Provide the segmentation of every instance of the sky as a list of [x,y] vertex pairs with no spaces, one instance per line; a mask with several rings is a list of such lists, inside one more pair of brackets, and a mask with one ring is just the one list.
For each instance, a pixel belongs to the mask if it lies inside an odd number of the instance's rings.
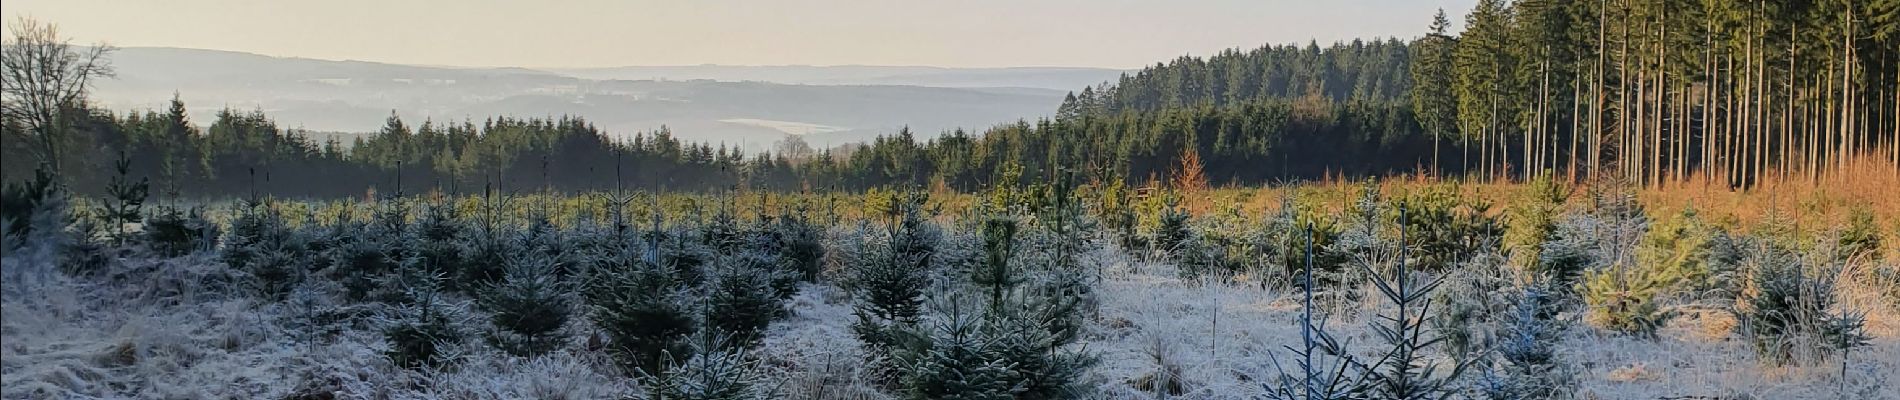
[[954,67],[1054,66],[1136,68],[1184,55],[1207,55],[1226,48],[1252,48],[1269,43],[1303,43],[1386,37],[1410,38],[1422,35],[1436,9],[1444,8],[1456,27],[1476,0],[772,0],[408,0],[181,0],[153,1],[59,0],[6,0],[3,26],[24,15],[59,26],[62,34],[80,43],[104,42],[117,46],[161,46],[241,51],[277,56],[448,66],[562,68],[717,64],[732,65],[920,65]]

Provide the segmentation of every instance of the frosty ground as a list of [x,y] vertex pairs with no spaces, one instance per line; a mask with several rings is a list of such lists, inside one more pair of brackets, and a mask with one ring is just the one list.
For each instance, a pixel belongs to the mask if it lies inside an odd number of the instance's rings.
[[[127,259],[100,279],[74,279],[54,269],[45,250],[28,247],[4,256],[4,398],[309,398],[418,399],[507,398],[584,399],[626,397],[640,391],[580,335],[552,354],[530,359],[509,356],[483,346],[467,346],[455,368],[414,370],[397,367],[382,355],[383,339],[368,327],[350,328],[326,344],[307,339],[293,317],[335,307],[320,296],[296,296],[282,303],[262,303],[249,296],[227,296],[234,274],[206,255],[157,260]],[[1088,375],[1100,398],[1253,398],[1261,391],[1260,379],[1274,373],[1271,356],[1286,357],[1286,348],[1299,343],[1299,294],[1268,290],[1243,282],[1184,282],[1168,263],[1140,262],[1113,251],[1098,251],[1089,260],[1105,270],[1099,313],[1081,342],[1102,361]],[[1733,320],[1714,310],[1684,310],[1654,340],[1602,334],[1588,329],[1570,329],[1558,346],[1578,382],[1577,399],[1665,398],[1812,399],[1839,398],[1900,399],[1900,322],[1891,306],[1849,295],[1868,315],[1871,343],[1840,359],[1816,365],[1770,366],[1726,332]],[[822,283],[808,284],[789,303],[793,314],[773,324],[758,355],[786,398],[871,399],[891,397],[869,382],[859,344],[851,333],[852,307],[847,293]],[[1330,326],[1356,341],[1372,341],[1363,321],[1373,312],[1340,312]],[[583,320],[572,331],[588,332]]]

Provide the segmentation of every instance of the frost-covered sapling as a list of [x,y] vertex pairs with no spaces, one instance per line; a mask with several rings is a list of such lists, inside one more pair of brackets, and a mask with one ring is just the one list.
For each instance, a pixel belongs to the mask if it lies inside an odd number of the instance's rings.
[[713,270],[705,292],[706,302],[703,317],[707,327],[729,335],[733,345],[752,346],[760,338],[768,324],[785,314],[779,295],[780,289],[774,287],[774,280],[783,273],[774,269],[769,265],[761,265],[762,261],[738,256],[722,257]]
[[121,151],[114,165],[115,174],[107,184],[106,195],[94,213],[109,228],[107,232],[114,244],[123,245],[131,235],[126,229],[126,225],[139,222],[143,216],[143,206],[150,193],[149,178],[141,177],[137,181],[132,180],[131,161],[126,152]]
[[243,202],[230,224],[230,228],[223,237],[218,257],[230,267],[249,274],[251,278],[249,286],[259,295],[269,299],[280,299],[307,276],[311,269],[329,266],[327,254],[321,259],[312,260],[313,240],[289,227],[282,217],[265,201],[250,199]]
[[634,398],[646,400],[750,400],[776,398],[773,390],[777,385],[761,371],[757,360],[749,356],[743,347],[730,345],[727,339],[714,333],[702,333],[692,340],[691,352],[664,355],[665,367],[660,373],[644,373],[639,380],[644,392]]
[[1012,399],[1015,394],[1023,390],[1021,378],[1006,356],[1004,338],[997,336],[991,320],[984,317],[981,308],[955,294],[949,294],[928,321],[922,324],[920,331],[906,334],[908,345],[899,348],[893,353],[894,360],[904,371],[898,382],[907,396],[920,399]]
[[401,238],[391,239],[372,232],[362,232],[358,239],[343,243],[332,249],[329,255],[329,267],[323,272],[329,277],[342,283],[347,298],[353,301],[361,301],[372,300],[372,295],[385,293],[384,278],[396,272],[407,263],[414,263],[416,260],[393,242]]
[[805,281],[816,281],[822,271],[822,259],[825,254],[823,239],[824,230],[806,218],[807,211],[801,206],[798,210],[780,215],[775,221],[772,230],[777,241],[781,259]]
[[657,264],[657,257],[649,256],[648,250],[637,244],[627,246],[593,268],[584,291],[592,311],[591,318],[596,326],[604,332],[610,342],[607,349],[629,370],[657,373],[665,366],[667,356],[680,357],[690,352],[685,339],[697,330],[696,311],[692,306],[692,295],[684,284],[675,276],[671,267]]
[[1475,394],[1482,398],[1499,400],[1516,399],[1540,399],[1561,398],[1569,393],[1576,383],[1572,374],[1564,370],[1557,351],[1563,327],[1561,322],[1547,318],[1552,313],[1546,309],[1551,303],[1542,285],[1531,285],[1517,290],[1510,300],[1510,308],[1503,313],[1493,336],[1493,353],[1496,359],[1481,366],[1474,389]]
[[1594,326],[1614,332],[1654,339],[1656,330],[1672,315],[1662,303],[1677,290],[1677,284],[1685,279],[1686,272],[1679,269],[1680,264],[1665,261],[1644,262],[1638,256],[1644,237],[1649,236],[1649,219],[1628,189],[1609,189],[1597,188],[1593,196],[1594,204],[1589,213],[1566,218],[1559,229],[1570,237],[1588,235],[1593,246],[1586,248],[1593,263],[1583,270],[1576,290],[1585,307],[1584,320]]
[[[1379,360],[1362,368],[1374,397],[1393,399],[1453,399],[1457,391],[1454,384],[1471,363],[1467,361],[1455,363],[1442,372],[1438,369],[1441,365],[1431,359],[1430,352],[1439,351],[1444,339],[1428,329],[1432,319],[1433,293],[1444,282],[1442,278],[1421,276],[1408,265],[1410,249],[1406,244],[1407,232],[1402,229],[1396,245],[1400,246],[1398,261],[1389,278],[1362,265],[1362,272],[1374,277],[1372,283],[1384,300],[1392,303],[1396,310],[1380,314],[1371,329],[1390,348]],[[1408,216],[1405,208],[1399,208],[1399,220],[1402,228]],[[1456,359],[1469,360],[1473,358],[1460,356]]]
[[454,276],[453,271],[458,271],[461,254],[461,242],[467,234],[455,208],[447,201],[436,201],[422,207],[420,214],[413,223],[409,225],[409,237],[416,239],[414,245],[419,264],[425,269],[444,272]]
[[0,190],[0,220],[7,222],[8,230],[4,233],[10,238],[20,240],[30,235],[35,227],[33,219],[36,211],[41,210],[41,205],[59,195],[60,188],[48,170],[42,167],[35,170],[34,179],[15,182],[7,182]]
[[103,271],[111,264],[112,259],[107,253],[107,244],[100,241],[102,236],[107,236],[111,234],[102,234],[97,224],[92,218],[78,217],[71,224],[66,233],[67,237],[57,249],[60,259],[60,268],[69,274],[81,276],[90,275]]
[[507,266],[503,279],[483,290],[477,300],[477,304],[491,313],[492,323],[496,329],[489,334],[490,342],[499,349],[517,356],[533,356],[543,354],[560,346],[564,338],[560,333],[567,323],[573,311],[572,289],[555,272],[553,261],[544,258],[522,256],[513,258]]
[[155,253],[167,257],[177,257],[196,251],[210,249],[217,234],[217,226],[206,218],[201,209],[194,208],[184,213],[173,207],[162,207],[159,211],[148,217],[144,223],[145,242]]
[[1840,309],[1835,292],[1841,269],[1828,255],[1804,256],[1771,239],[1753,238],[1744,248],[1740,269],[1744,274],[1735,304],[1731,309],[1739,321],[1738,332],[1753,345],[1766,362],[1781,364],[1802,360],[1813,360],[1837,350],[1843,351],[1864,345],[1868,339],[1863,317]]
[[463,306],[446,301],[441,297],[440,283],[445,277],[438,275],[425,276],[421,279],[402,281],[399,285],[414,301],[396,305],[378,318],[383,326],[382,332],[388,347],[383,353],[396,365],[407,368],[432,367],[442,365],[453,359],[451,349],[461,344],[464,339],[462,324],[464,317]]
[[914,202],[892,209],[889,216],[893,220],[882,241],[871,245],[871,249],[859,265],[855,265],[846,283],[854,291],[856,299],[855,312],[857,320],[851,328],[868,347],[877,351],[887,351],[897,344],[896,329],[916,323],[921,310],[924,292],[929,287],[937,238],[932,226],[919,215],[915,207],[922,202]]
[[991,304],[998,305],[1002,304],[1006,294],[1022,281],[1022,276],[1010,267],[1011,260],[1016,256],[1014,249],[1018,225],[1014,219],[1002,217],[992,217],[984,220],[981,231],[984,259],[971,271],[970,278],[972,283],[988,291]]

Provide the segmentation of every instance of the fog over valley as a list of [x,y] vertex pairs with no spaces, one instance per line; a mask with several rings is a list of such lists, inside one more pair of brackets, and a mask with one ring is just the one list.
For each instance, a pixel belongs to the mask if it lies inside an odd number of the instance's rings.
[[824,147],[860,141],[907,127],[925,138],[955,128],[975,129],[1051,115],[1067,91],[1113,79],[1124,71],[1098,68],[962,68],[858,66],[730,66],[718,65],[573,69],[470,68],[275,57],[249,53],[181,48],[127,47],[112,54],[118,77],[97,82],[94,100],[111,109],[162,109],[175,92],[189,105],[195,123],[210,124],[220,109],[263,110],[282,126],[313,131],[318,138],[376,131],[392,112],[413,123],[475,121],[494,116],[539,117],[569,115],[581,116],[614,135],[625,136],[666,127],[685,140],[725,143],[757,152],[789,134],[803,135],[810,145]]

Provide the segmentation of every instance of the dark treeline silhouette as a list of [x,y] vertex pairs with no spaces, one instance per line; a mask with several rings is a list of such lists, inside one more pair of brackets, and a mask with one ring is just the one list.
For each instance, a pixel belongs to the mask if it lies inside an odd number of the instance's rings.
[[[169,110],[115,115],[100,109],[78,115],[73,136],[68,141],[64,183],[80,193],[99,193],[110,179],[112,163],[122,156],[130,159],[137,177],[150,179],[157,193],[175,192],[180,196],[209,198],[263,194],[298,197],[343,197],[368,195],[370,191],[419,193],[425,191],[476,193],[490,187],[505,190],[604,190],[617,186],[698,190],[732,186],[751,176],[778,182],[795,182],[770,170],[787,168],[778,157],[747,158],[735,148],[682,142],[666,130],[635,135],[628,141],[615,141],[579,117],[520,119],[502,117],[448,124],[425,122],[414,127],[392,116],[382,130],[346,145],[333,139],[318,144],[307,131],[280,128],[263,112],[220,111],[215,120],[201,130],[187,119],[183,103],[174,99]],[[21,149],[23,141],[10,130],[6,137],[5,175],[8,181],[30,178],[39,160]]]
[[[120,150],[133,160],[135,172],[152,180],[160,193],[172,189],[186,197],[244,196],[255,192],[304,197],[362,196],[373,190],[416,192],[432,190],[469,193],[491,186],[509,190],[596,190],[616,187],[679,190],[714,190],[740,187],[769,190],[850,189],[896,185],[981,189],[1002,176],[1033,182],[1063,166],[1117,176],[1167,177],[1179,169],[1183,155],[1199,152],[1214,182],[1243,184],[1332,173],[1355,175],[1405,171],[1420,165],[1430,152],[1405,103],[1405,43],[1389,41],[1317,47],[1272,47],[1249,53],[1228,52],[1210,59],[1185,58],[1126,77],[1120,83],[1084,89],[1082,98],[1062,104],[1059,118],[1000,125],[976,134],[960,130],[924,139],[906,129],[864,144],[814,151],[794,136],[767,153],[749,154],[721,145],[690,143],[664,129],[615,140],[578,117],[520,119],[499,117],[481,121],[414,124],[391,116],[383,129],[346,145],[337,141],[317,142],[309,132],[281,128],[261,112],[225,110],[201,130],[186,117],[185,105],[175,98],[168,110],[116,114],[100,109],[76,114],[74,135],[66,141],[72,163],[65,169],[69,186],[88,194],[102,190]],[[1192,95],[1155,87],[1165,81],[1201,88],[1205,65],[1262,66],[1259,74],[1234,72],[1238,83],[1194,90]],[[30,177],[37,159],[23,150],[24,137],[8,133],[6,179]]]

